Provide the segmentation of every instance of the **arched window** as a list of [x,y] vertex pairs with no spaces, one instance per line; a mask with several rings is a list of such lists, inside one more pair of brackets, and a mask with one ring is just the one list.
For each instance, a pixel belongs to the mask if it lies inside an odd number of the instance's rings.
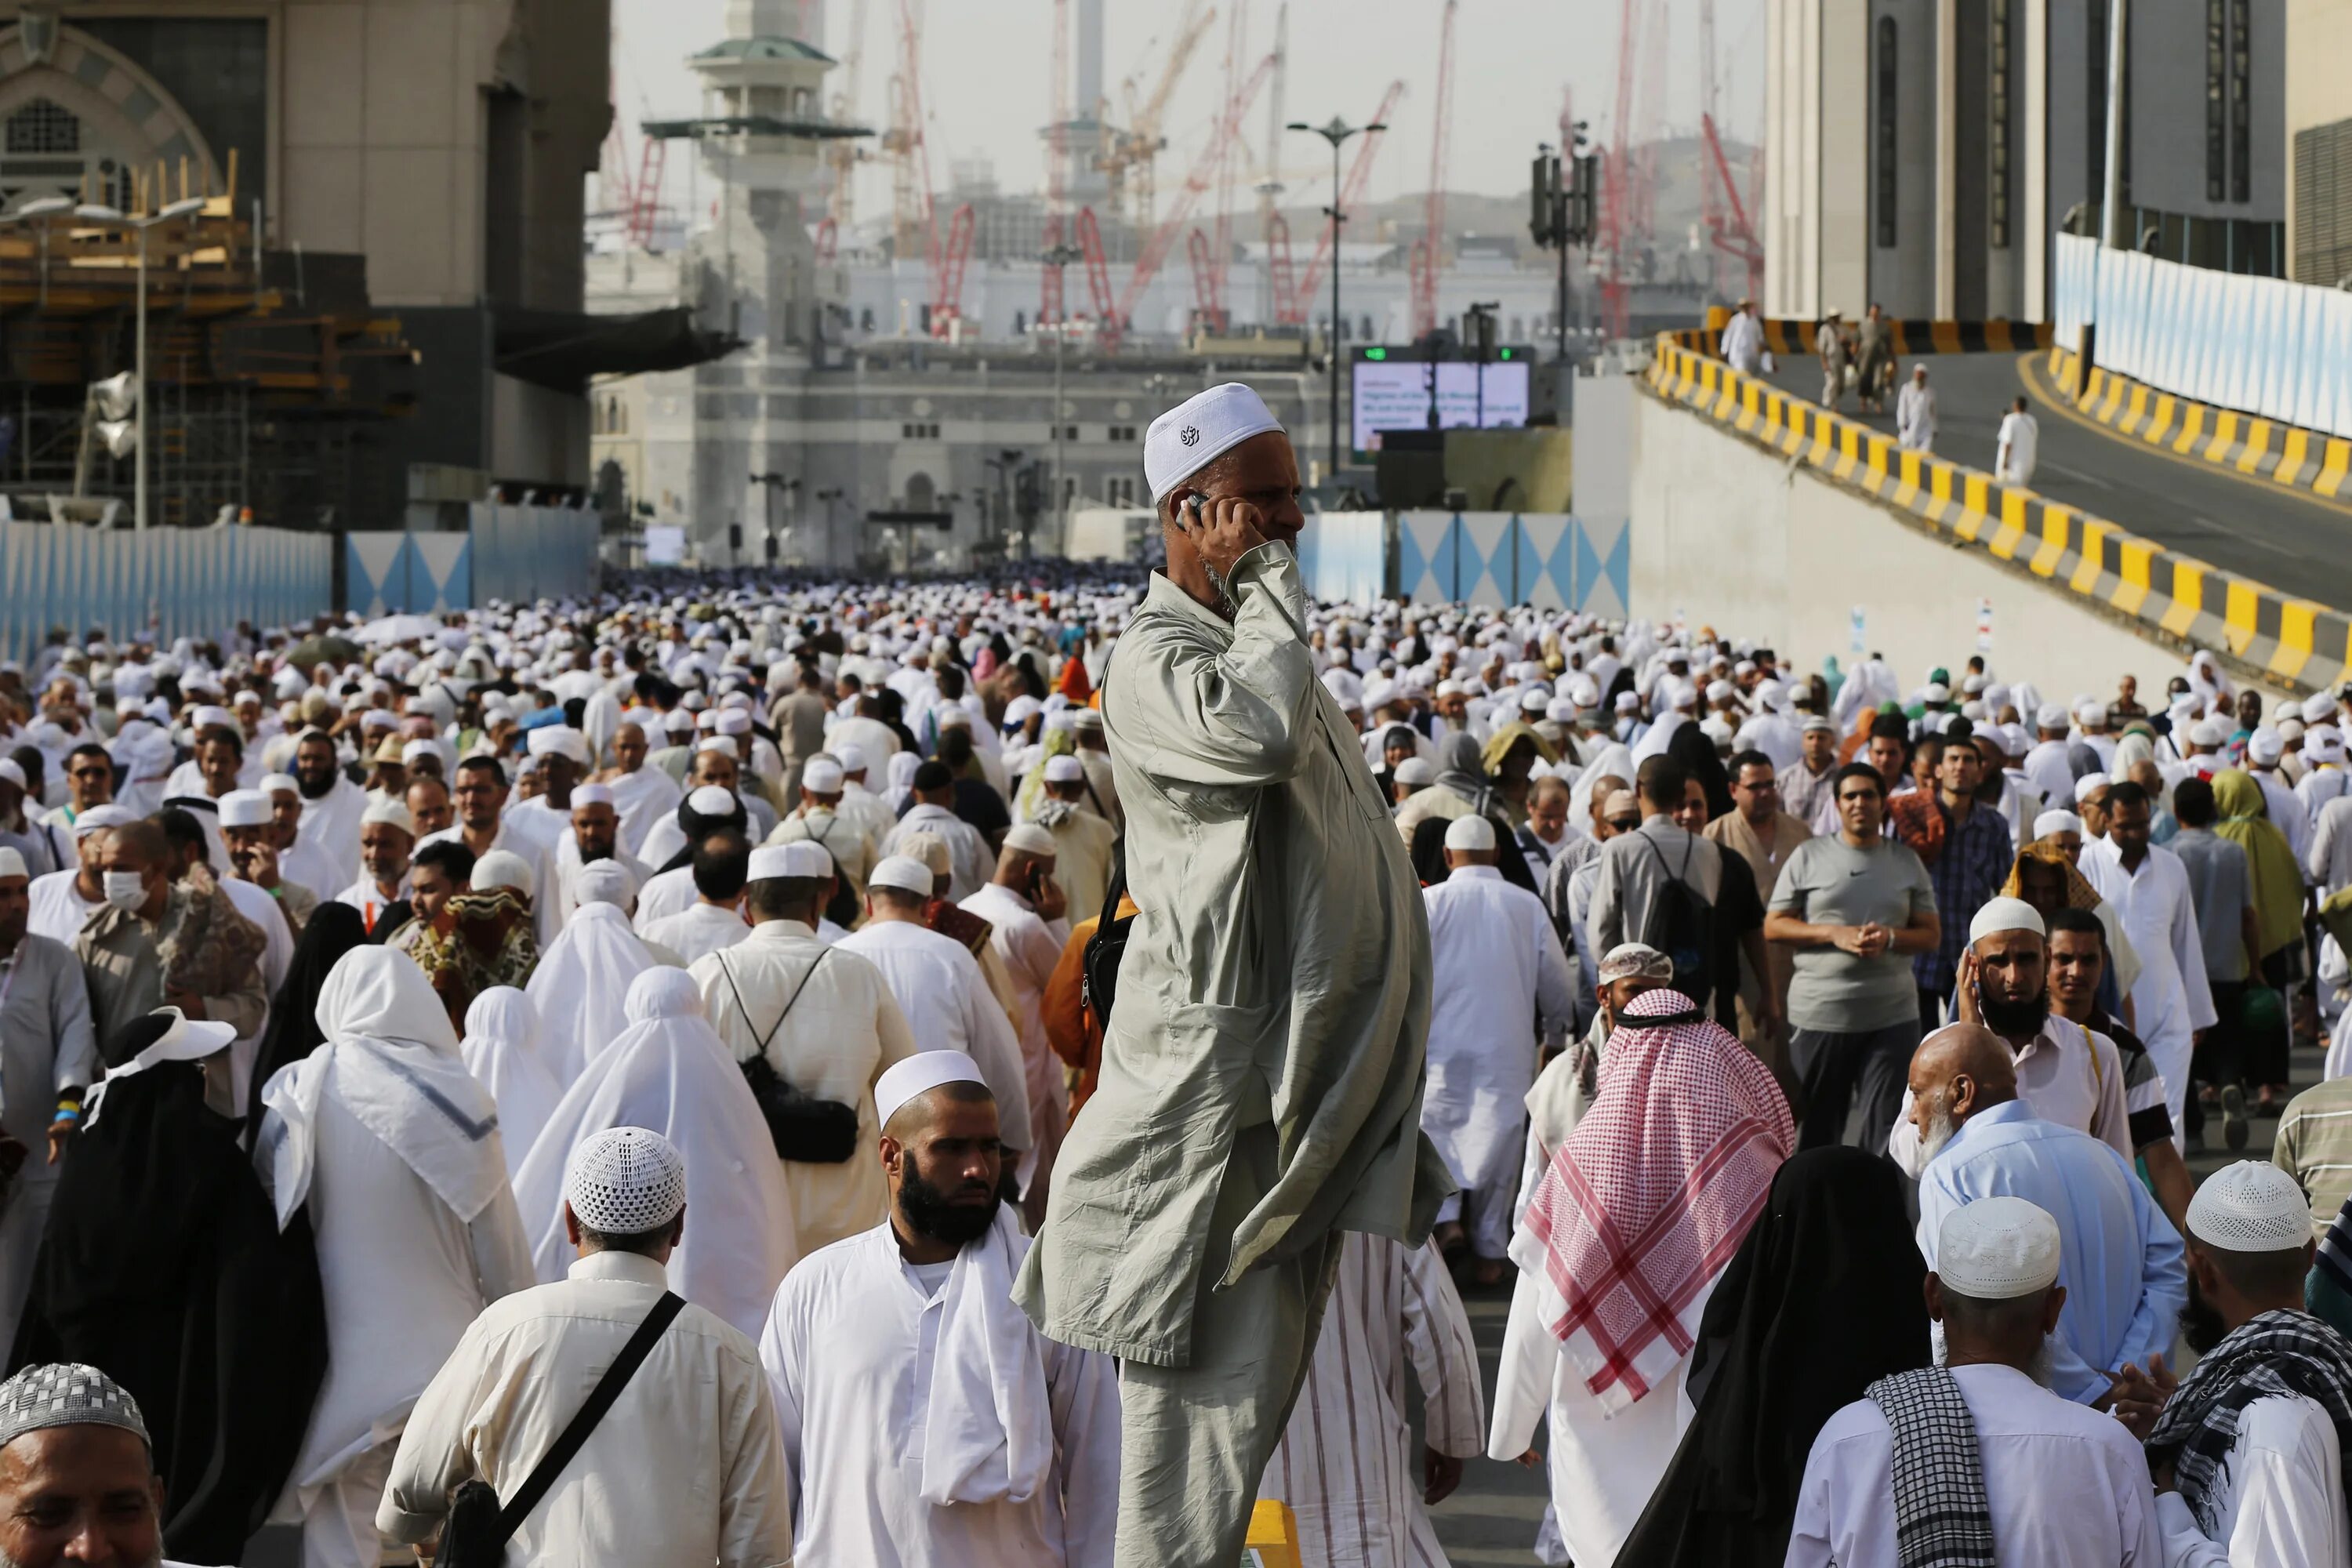
[[46,98],[36,98],[7,118],[5,124],[5,151],[12,154],[68,153],[80,152],[80,121],[74,114]]
[[935,510],[936,487],[933,480],[926,474],[918,473],[907,480],[905,496],[906,510],[925,511]]

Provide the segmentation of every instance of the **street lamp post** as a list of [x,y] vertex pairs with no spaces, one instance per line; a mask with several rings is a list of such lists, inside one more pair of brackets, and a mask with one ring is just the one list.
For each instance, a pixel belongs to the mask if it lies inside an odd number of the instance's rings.
[[194,214],[205,205],[205,197],[190,197],[166,205],[154,214],[131,219],[116,208],[93,204],[75,206],[75,216],[87,221],[128,226],[136,231],[138,242],[135,312],[134,496],[134,531],[143,532],[149,525],[148,400],[146,303],[147,232],[152,226]]
[[1340,207],[1341,183],[1340,150],[1343,143],[1359,133],[1385,131],[1382,121],[1352,128],[1336,114],[1328,123],[1319,127],[1302,122],[1289,122],[1288,131],[1307,132],[1322,136],[1330,145],[1333,161],[1333,204],[1325,210],[1334,227],[1331,268],[1332,311],[1330,333],[1327,347],[1330,363],[1328,447],[1329,480],[1335,483],[1339,466],[1339,417],[1342,362],[1339,344],[1341,326],[1339,231],[1346,217]]
[[[1055,454],[1053,476],[1058,541],[1066,549],[1068,528],[1065,471],[1064,366],[1066,322],[1059,318],[1051,324],[1055,338],[1055,379],[1053,403]],[[1068,244],[1054,246],[1041,255],[1040,260],[1055,270],[1057,277],[1067,265],[1084,258],[1083,248]],[[1057,300],[1063,297],[1058,285],[1054,294]],[[1029,552],[1024,541],[1024,559]]]

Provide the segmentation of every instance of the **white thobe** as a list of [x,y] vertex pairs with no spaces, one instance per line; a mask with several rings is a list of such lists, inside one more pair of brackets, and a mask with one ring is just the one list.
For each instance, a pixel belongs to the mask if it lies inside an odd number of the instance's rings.
[[2214,1499],[2216,1537],[2205,1536],[2185,1500],[2177,1491],[2158,1494],[2155,1509],[2163,1541],[2164,1568],[2340,1568],[2352,1562],[2352,1522],[2347,1521],[2337,1434],[2321,1406],[2305,1395],[2292,1394],[2256,1398],[2244,1406],[2222,1473],[2221,1495]]
[[2029,751],[2023,763],[2023,770],[2032,784],[2050,805],[2050,808],[2073,809],[2075,782],[2069,758],[2069,746],[2064,739],[2041,741]]
[[[2063,1399],[2005,1364],[1960,1365],[1951,1373],[1974,1424],[1997,1561],[2050,1568],[2158,1568],[2167,1563],[2144,1455],[2137,1442],[2112,1417]],[[1879,1406],[1865,1397],[1835,1413],[1815,1438],[1800,1489],[1786,1568],[1831,1568],[1834,1564],[1893,1564],[1897,1561],[1892,1435]]]
[[930,1504],[921,1495],[929,1405],[947,1279],[928,1288],[904,1258],[887,1222],[805,1258],[783,1281],[759,1345],[773,1391],[794,1507],[794,1562],[798,1568],[1109,1568],[1119,1487],[1119,1412],[1115,1362],[1029,1333],[1026,1352],[1041,1358],[1056,1454],[1043,1491],[1024,1502]]
[[[1287,1502],[1297,1518],[1301,1563],[1358,1568],[1426,1568],[1447,1561],[1421,1498],[1422,1447],[1464,1460],[1481,1453],[1485,1424],[1479,1358],[1469,1321],[1446,1267],[1433,1250],[1352,1232],[1344,1234],[1336,1278],[1298,1400],[1259,1489],[1259,1497]],[[1404,1378],[1408,1359],[1423,1400],[1424,1438],[1417,1443],[1406,1417]]]
[[[1572,1561],[1580,1564],[1612,1564],[1665,1472],[1694,1411],[1684,1391],[1690,1363],[1687,1353],[1636,1403],[1612,1414],[1601,1405],[1542,1321],[1531,1277],[1521,1271],[1517,1277],[1497,1373],[1487,1453],[1492,1459],[1513,1461],[1531,1448],[1535,1427],[1549,1405],[1550,1438],[1547,1458],[1552,1508]],[[1685,1319],[1696,1322],[1721,1276],[1720,1269],[1697,1290]]]
[[[2130,1141],[2123,1067],[2118,1049],[2108,1036],[2086,1029],[2053,1012],[2033,1038],[2013,1052],[2017,1094],[2037,1119],[2082,1131],[2111,1147],[2128,1163],[2137,1153]],[[1906,1174],[1917,1178],[1928,1163],[1911,1118],[1912,1094],[1906,1082],[1899,1112],[1889,1134],[1886,1154]]]
[[218,884],[240,913],[262,931],[266,944],[261,959],[261,976],[268,998],[259,1022],[251,1035],[241,1037],[232,1043],[231,1055],[235,1104],[247,1104],[247,1092],[259,1042],[268,1027],[269,1008],[289,972],[295,943],[291,928],[278,900],[264,889],[234,878],[224,878]]
[[845,781],[835,812],[845,822],[856,828],[871,844],[879,845],[897,824],[897,816],[887,803],[855,781]]
[[1903,449],[1930,452],[1937,429],[1937,395],[1933,388],[1912,382],[1905,384],[1897,396],[1896,421],[1899,445]]
[[[877,966],[854,953],[834,952],[811,973],[811,965],[824,949],[809,927],[796,921],[763,921],[742,942],[694,961],[689,970],[702,990],[708,1018],[739,1064],[761,1049],[783,1080],[804,1094],[857,1107],[860,1151],[873,1151],[880,1133],[872,1094],[874,1082],[887,1068],[921,1048]],[[887,1197],[879,1160],[861,1154],[841,1163],[783,1163],[801,1248],[805,1254],[874,1226],[885,1214]]]
[[892,856],[907,837],[921,831],[937,835],[948,844],[950,857],[950,882],[948,897],[960,902],[987,884],[994,869],[995,856],[980,832],[945,807],[919,803],[911,807],[879,847],[881,857]]
[[369,805],[367,792],[339,772],[329,792],[315,799],[303,796],[297,837],[317,848],[336,868],[336,875],[324,886],[311,889],[324,898],[331,889],[356,879],[362,872],[360,837],[362,818]]
[[1441,1220],[1461,1214],[1479,1257],[1505,1257],[1526,1121],[1525,1100],[1538,1067],[1538,1021],[1556,1037],[1564,1035],[1573,1008],[1573,980],[1552,921],[1537,895],[1507,882],[1492,866],[1462,866],[1423,891],[1431,938],[1433,984],[1422,1124],[1463,1190],[1440,1210]]
[[2308,819],[2315,826],[2326,805],[2343,795],[2347,785],[2352,784],[2352,775],[2335,764],[2322,764],[2307,770],[2295,783],[2294,789]]
[[341,873],[339,861],[299,835],[298,830],[298,836],[292,847],[279,851],[278,860],[281,881],[291,881],[306,889],[319,901],[329,900],[334,889],[348,879]]
[[1003,965],[1011,984],[1013,1025],[1020,1048],[1027,1088],[1032,1142],[1019,1174],[1024,1193],[1050,1173],[1052,1158],[1067,1126],[1068,1091],[1063,1065],[1047,1040],[1042,1019],[1042,997],[1070,937],[1066,918],[1045,921],[1025,898],[992,881],[963,902],[962,907],[992,922],[991,946]]
[[1734,315],[1724,330],[1721,340],[1721,347],[1725,360],[1737,371],[1752,375],[1760,373],[1765,341],[1760,321],[1745,311]]
[[540,854],[551,858],[560,841],[569,834],[570,810],[551,805],[544,796],[509,802],[502,815],[502,825],[534,846]]
[[[782,1451],[763,1372],[750,1338],[690,1303],[663,1334],[580,1452],[515,1533],[508,1559],[520,1563],[625,1564],[640,1568],[780,1568],[793,1560]],[[510,1295],[481,1314],[425,1391],[405,1429],[376,1519],[380,1528],[397,1540],[427,1541],[443,1529],[452,1489],[476,1478],[511,1499],[669,1283],[660,1263],[631,1253],[603,1251],[572,1263],[567,1279]]]
[[78,868],[68,868],[33,879],[29,889],[30,907],[27,930],[33,934],[43,936],[69,947],[89,918],[105,906],[105,900],[85,900],[75,888]]
[[2125,870],[2118,851],[2103,842],[2084,848],[2079,868],[2104,900],[2116,905],[2143,966],[2131,992],[2136,1028],[2165,1081],[2177,1145],[2182,1141],[2193,1033],[2217,1023],[2187,872],[2177,855],[2152,844],[2136,873]]
[[845,743],[856,745],[867,762],[870,776],[880,776],[887,772],[889,758],[902,749],[898,733],[881,721],[853,714],[837,720],[828,728],[826,742],[829,749]]
[[384,892],[373,876],[364,872],[358,879],[335,893],[330,901],[341,903],[360,911],[369,931],[373,933],[378,919],[393,904],[409,897],[408,878],[404,873],[390,895]]
[[2312,836],[2311,814],[2301,794],[2275,769],[2249,770],[2250,775],[2263,791],[2268,817],[2286,837],[2299,865],[2309,852]]
[[650,943],[656,943],[674,951],[687,965],[708,953],[733,946],[749,936],[751,929],[732,906],[715,906],[698,900],[684,911],[639,927],[641,935]]
[[700,895],[693,881],[690,864],[652,875],[638,890],[634,923],[640,935],[648,935],[656,924],[684,912],[697,903]]
[[616,775],[606,783],[614,792],[615,808],[620,819],[621,844],[634,853],[645,844],[648,833],[658,821],[673,818],[684,794],[680,784],[661,769],[641,764],[635,771]]
[[961,942],[909,921],[877,919],[834,945],[838,952],[857,953],[882,973],[921,1050],[964,1050],[977,1061],[998,1106],[1001,1140],[1007,1148],[1026,1152],[1034,1144],[1022,1048],[1006,1014],[989,987],[976,958]]
[[2037,463],[2038,448],[2038,423],[2031,414],[2012,411],[2003,416],[1997,434],[1996,477],[2005,485],[2022,487],[2030,485]]
[[[558,927],[579,906],[574,885],[585,863],[582,860],[575,835],[567,828],[549,858],[553,869],[554,921]],[[651,869],[617,847],[609,859],[630,873],[633,889],[641,889],[651,878]]]

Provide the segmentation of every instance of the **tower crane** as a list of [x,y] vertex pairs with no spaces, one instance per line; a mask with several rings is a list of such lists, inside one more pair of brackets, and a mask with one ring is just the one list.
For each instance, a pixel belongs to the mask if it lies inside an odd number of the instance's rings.
[[1275,58],[1270,54],[1260,62],[1243,85],[1229,98],[1209,142],[1198,157],[1170,211],[1143,245],[1134,268],[1113,310],[1101,323],[1100,337],[1107,347],[1115,346],[1125,331],[1134,307],[1160,269],[1196,204],[1214,180],[1221,162],[1227,154],[1241,121],[1271,72]]
[[[1303,321],[1309,302],[1317,298],[1321,274],[1327,265],[1333,264],[1337,239],[1337,225],[1327,216],[1315,248],[1300,278],[1293,300],[1294,321]],[[1358,142],[1358,150],[1342,183],[1339,208],[1343,213],[1355,208],[1368,182],[1374,156],[1387,134],[1385,131],[1368,129]],[[1392,112],[1405,91],[1405,83],[1400,79],[1390,84],[1367,126],[1381,126],[1391,122]]]
[[1443,17],[1429,187],[1426,193],[1423,237],[1415,247],[1411,267],[1413,339],[1417,342],[1434,331],[1436,321],[1436,283],[1443,258],[1445,190],[1450,125],[1456,0],[1447,0]]
[[1167,145],[1161,128],[1170,99],[1218,13],[1213,7],[1202,11],[1202,0],[1188,0],[1159,79],[1139,105],[1136,99],[1133,77],[1123,83],[1128,103],[1128,126],[1113,132],[1103,163],[1114,207],[1131,200],[1135,227],[1147,231],[1154,223],[1156,155]]

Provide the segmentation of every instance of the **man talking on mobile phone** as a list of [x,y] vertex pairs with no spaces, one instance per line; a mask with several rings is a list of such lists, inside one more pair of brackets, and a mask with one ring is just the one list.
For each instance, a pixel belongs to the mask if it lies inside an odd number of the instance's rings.
[[1151,423],[1143,457],[1169,556],[1108,661],[1099,699],[1125,822],[1125,873],[1138,905],[1106,1030],[1100,1085],[1061,1150],[1044,1228],[1024,1263],[1014,1294],[1045,1336],[1121,1359],[1122,1470],[1116,1560],[1120,1568],[1227,1568],[1239,1559],[1258,1484],[1304,1377],[1346,1230],[1419,1244],[1453,1183],[1419,1128],[1431,987],[1430,942],[1419,888],[1351,725],[1316,675],[1295,543],[1304,525],[1297,462],[1284,428],[1255,391],[1231,383],[1201,393]]

